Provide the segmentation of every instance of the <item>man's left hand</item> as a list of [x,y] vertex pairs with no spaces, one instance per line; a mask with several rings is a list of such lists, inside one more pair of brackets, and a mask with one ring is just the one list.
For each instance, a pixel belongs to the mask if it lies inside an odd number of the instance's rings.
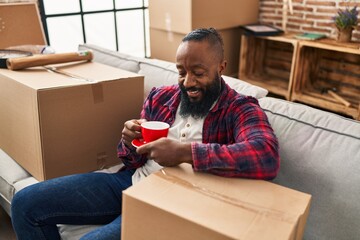
[[192,163],[192,159],[191,144],[189,143],[182,143],[178,141],[167,138],[161,138],[157,140],[146,144],[136,149],[137,154],[147,154],[148,159],[152,159],[160,165],[166,167],[175,166],[185,162]]

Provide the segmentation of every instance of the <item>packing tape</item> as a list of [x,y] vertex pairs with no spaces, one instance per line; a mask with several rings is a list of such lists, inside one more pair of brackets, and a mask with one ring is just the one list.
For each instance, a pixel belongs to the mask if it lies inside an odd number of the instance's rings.
[[91,61],[93,58],[93,53],[89,49],[84,51],[65,53],[61,53],[38,55],[29,56],[25,57],[11,58],[7,59],[7,68],[11,70],[18,70],[31,67],[48,65],[53,64],[63,63],[79,61]]
[[277,220],[285,222],[292,223],[297,222],[297,216],[288,213],[263,207],[247,202],[242,201],[239,199],[234,198],[214,191],[197,185],[186,180],[176,176],[169,173],[164,169],[161,169],[160,171],[153,173],[157,176],[165,180],[181,186],[192,190],[209,197],[234,206],[251,212]]
[[165,15],[165,25],[167,34],[167,38],[169,42],[173,42],[174,40],[174,36],[171,26],[172,24],[171,17],[170,13],[167,12]]

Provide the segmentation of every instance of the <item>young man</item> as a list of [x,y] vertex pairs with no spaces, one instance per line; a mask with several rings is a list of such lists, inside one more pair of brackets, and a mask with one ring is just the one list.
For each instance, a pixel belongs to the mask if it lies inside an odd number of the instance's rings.
[[[120,235],[122,191],[163,166],[175,166],[181,163],[190,163],[195,171],[206,172],[226,177],[239,177],[259,179],[271,179],[276,176],[279,166],[278,142],[264,112],[260,108],[256,99],[241,95],[227,85],[221,77],[226,66],[222,38],[214,28],[194,30],[185,37],[179,47],[176,56],[176,63],[179,73],[179,84],[153,89],[144,103],[141,118],[127,121],[122,132],[122,138],[118,146],[118,154],[126,168],[114,174],[92,173],[72,175],[46,181],[27,187],[15,195],[12,204],[12,220],[18,239],[60,239],[56,224],[103,224],[105,225],[85,235],[82,239],[119,239]],[[165,121],[171,125],[168,138],[163,138],[136,148],[131,143],[133,139],[141,138],[140,123],[149,120]]]

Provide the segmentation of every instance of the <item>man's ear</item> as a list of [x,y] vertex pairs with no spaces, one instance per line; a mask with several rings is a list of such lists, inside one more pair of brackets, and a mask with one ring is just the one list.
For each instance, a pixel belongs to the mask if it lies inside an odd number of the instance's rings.
[[227,61],[225,60],[224,60],[220,63],[219,67],[219,71],[220,77],[224,72],[225,70],[227,65]]

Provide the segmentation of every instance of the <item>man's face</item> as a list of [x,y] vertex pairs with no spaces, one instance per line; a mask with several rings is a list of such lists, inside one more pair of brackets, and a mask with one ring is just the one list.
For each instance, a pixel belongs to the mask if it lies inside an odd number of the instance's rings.
[[206,116],[212,105],[216,100],[220,94],[221,87],[220,80],[221,73],[225,69],[226,63],[220,60],[214,51],[210,49],[207,41],[203,41],[199,42],[195,41],[190,41],[186,42],[182,42],[177,51],[176,65],[179,72],[179,83],[182,93],[180,115],[185,116],[191,115],[196,118]]

